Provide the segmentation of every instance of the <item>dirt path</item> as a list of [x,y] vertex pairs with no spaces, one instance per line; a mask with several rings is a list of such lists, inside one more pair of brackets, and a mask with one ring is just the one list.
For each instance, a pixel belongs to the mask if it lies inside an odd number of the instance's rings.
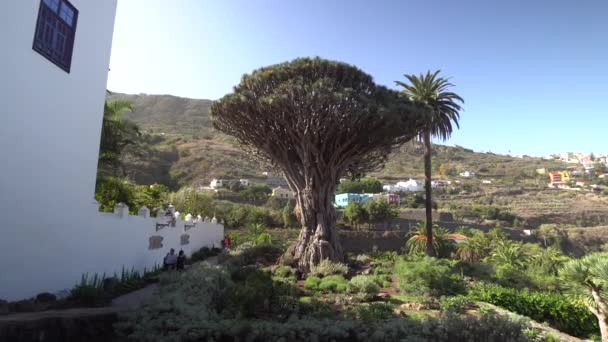
[[[111,301],[110,307],[121,308],[131,308],[136,307],[142,304],[154,296],[154,295],[159,288],[159,285],[156,283],[147,286],[143,288],[129,293],[116,298]],[[205,263],[213,265],[217,264],[218,260],[218,256],[214,256],[198,263]],[[186,271],[190,270],[196,263],[187,268]]]

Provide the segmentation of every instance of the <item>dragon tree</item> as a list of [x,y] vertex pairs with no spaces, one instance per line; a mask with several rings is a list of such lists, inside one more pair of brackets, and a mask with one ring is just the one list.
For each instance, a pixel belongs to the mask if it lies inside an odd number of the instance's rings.
[[296,212],[302,226],[298,241],[288,249],[281,260],[305,272],[322,260],[343,261],[343,255],[336,228],[336,213],[333,202],[336,187],[341,177],[357,178],[368,172],[380,169],[393,148],[418,136],[424,126],[426,113],[397,92],[375,84],[371,76],[352,65],[318,58],[300,58],[292,61],[262,68],[244,76],[233,92],[216,101],[211,108],[211,115],[215,128],[236,138],[245,151],[269,164],[273,168],[281,171],[296,196]]

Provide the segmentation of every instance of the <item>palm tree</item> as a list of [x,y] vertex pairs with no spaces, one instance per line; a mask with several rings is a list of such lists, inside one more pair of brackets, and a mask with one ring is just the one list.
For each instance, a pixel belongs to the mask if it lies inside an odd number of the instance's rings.
[[532,256],[531,259],[532,265],[538,267],[546,273],[552,275],[556,275],[563,264],[570,259],[562,253],[557,247],[552,247],[543,249],[538,253]]
[[420,222],[416,227],[416,229],[408,240],[406,246],[408,253],[415,255],[424,254],[428,241],[432,240],[434,250],[437,251],[438,256],[448,256],[451,245],[455,242],[450,237],[449,231],[444,228],[434,225],[433,230],[434,235],[432,239],[428,239],[426,225],[424,222]]
[[508,240],[497,244],[494,249],[490,257],[490,261],[497,265],[509,265],[514,266],[518,268],[524,268],[527,262],[527,256],[522,249],[521,244],[517,243]]
[[124,150],[127,146],[136,144],[140,136],[139,127],[134,123],[123,118],[124,114],[133,110],[132,104],[125,100],[110,100],[105,103],[102,127],[98,166],[102,172],[115,176],[121,164],[120,161]]
[[394,82],[405,89],[402,90],[408,98],[415,103],[422,106],[428,110],[429,114],[426,125],[419,138],[423,143],[425,148],[424,157],[425,181],[426,203],[426,235],[430,237],[427,241],[426,247],[426,251],[429,256],[435,256],[432,239],[432,215],[431,162],[432,145],[431,140],[433,136],[445,140],[449,138],[453,130],[452,123],[458,128],[459,113],[462,109],[458,102],[463,103],[464,101],[458,94],[448,91],[454,85],[445,78],[439,77],[440,69],[432,73],[429,70],[426,74],[414,75],[403,75],[411,83],[408,84],[398,81]]
[[559,275],[564,281],[566,288],[566,294],[575,301],[582,303],[597,317],[600,329],[602,341],[608,341],[608,253],[594,253],[579,259],[572,260],[565,264],[563,268],[559,271]]
[[458,245],[456,253],[459,259],[465,261],[471,262],[478,261],[482,259],[489,254],[490,246],[490,241],[486,237],[484,233],[480,232],[472,234],[469,239],[459,244]]

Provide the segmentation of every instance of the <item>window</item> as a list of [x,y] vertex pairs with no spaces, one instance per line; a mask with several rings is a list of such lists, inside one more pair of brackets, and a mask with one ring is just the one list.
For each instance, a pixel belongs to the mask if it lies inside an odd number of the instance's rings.
[[34,39],[33,49],[65,71],[69,73],[70,71],[73,47],[78,14],[77,9],[66,0],[41,0]]

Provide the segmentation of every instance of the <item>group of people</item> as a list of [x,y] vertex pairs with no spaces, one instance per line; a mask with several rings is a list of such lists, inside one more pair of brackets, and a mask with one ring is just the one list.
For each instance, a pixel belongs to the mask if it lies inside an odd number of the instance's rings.
[[186,258],[184,251],[180,250],[178,254],[175,254],[175,251],[172,247],[169,252],[164,258],[163,263],[163,267],[166,271],[170,269],[179,271],[184,270]]
[[[175,251],[172,247],[166,255],[163,260],[163,268],[166,270],[177,270],[179,271],[184,270],[186,258],[184,251],[180,250],[178,254],[175,254]],[[230,248],[232,244],[232,240],[227,234],[223,240],[222,239],[222,244],[224,248]]]

